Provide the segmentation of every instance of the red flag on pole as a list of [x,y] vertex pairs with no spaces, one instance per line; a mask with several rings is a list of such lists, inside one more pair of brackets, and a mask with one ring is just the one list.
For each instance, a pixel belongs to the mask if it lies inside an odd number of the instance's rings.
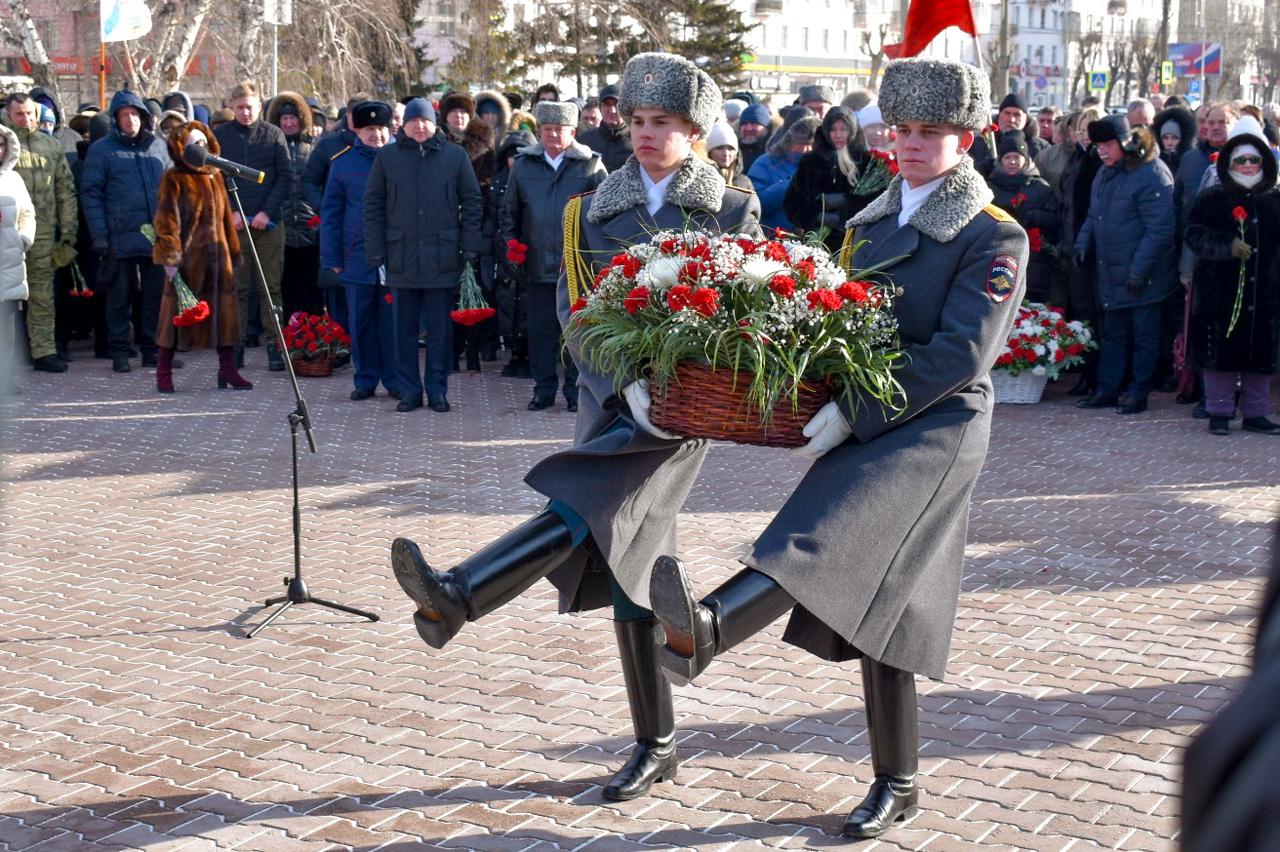
[[977,30],[969,0],[911,0],[907,16],[900,56],[911,57],[920,54],[940,32],[950,26],[956,26],[964,32],[976,38]]

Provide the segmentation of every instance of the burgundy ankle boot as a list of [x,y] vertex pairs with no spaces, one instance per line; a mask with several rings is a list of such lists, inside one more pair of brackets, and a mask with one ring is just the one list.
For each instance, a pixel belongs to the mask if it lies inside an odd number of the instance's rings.
[[247,390],[253,388],[253,384],[240,375],[235,366],[233,346],[218,346],[217,351],[219,358],[219,366],[217,376],[218,389],[225,389],[229,386],[236,390]]
[[156,384],[158,393],[175,393],[172,375],[173,361],[175,349],[171,347],[159,347],[157,351]]

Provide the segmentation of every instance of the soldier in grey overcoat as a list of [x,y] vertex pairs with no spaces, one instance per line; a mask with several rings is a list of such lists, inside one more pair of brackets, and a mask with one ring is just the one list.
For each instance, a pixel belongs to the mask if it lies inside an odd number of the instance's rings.
[[895,374],[904,392],[905,409],[889,417],[877,405],[851,409],[844,401],[829,403],[804,430],[811,443],[795,451],[817,460],[743,560],[748,567],[699,602],[677,560],[662,557],[651,574],[650,604],[666,632],[662,663],[676,683],[687,683],[724,651],[791,611],[784,640],[831,662],[860,658],[875,779],[867,798],[846,818],[846,836],[874,837],[917,811],[917,728],[914,674],[943,678],[958,599],[971,493],[986,456],[993,399],[988,373],[1002,349],[1024,293],[1029,244],[1025,232],[1008,214],[991,204],[992,194],[965,152],[986,120],[988,81],[976,68],[953,62],[902,60],[888,66],[878,101],[887,122],[898,127],[897,155],[901,171],[882,196],[850,220],[844,254],[854,269],[881,264],[901,292],[893,307],[906,357]]
[[[661,632],[648,608],[649,575],[659,555],[674,552],[676,516],[696,479],[706,453],[706,441],[684,440],[664,434],[649,424],[647,387],[633,380],[618,394],[614,378],[590,371],[571,340],[568,347],[579,365],[579,409],[574,448],[548,457],[531,470],[525,481],[550,499],[547,509],[446,572],[433,571],[413,542],[400,537],[392,546],[392,562],[398,582],[418,606],[413,618],[420,635],[431,647],[442,648],[464,625],[497,609],[546,575],[559,588],[562,611],[579,611],[613,605],[616,636],[637,743],[628,761],[603,790],[605,798],[622,801],[645,795],[654,782],[673,779],[678,765],[671,687],[658,662]],[[759,205],[754,193],[728,186],[715,167],[692,154],[692,142],[707,135],[718,115],[723,98],[711,78],[688,60],[669,54],[649,53],[631,58],[622,76],[619,109],[630,125],[635,152],[620,169],[610,174],[596,190],[571,198],[564,211],[565,269],[558,286],[557,307],[562,324],[567,324],[571,307],[613,255],[665,228],[760,236]]]

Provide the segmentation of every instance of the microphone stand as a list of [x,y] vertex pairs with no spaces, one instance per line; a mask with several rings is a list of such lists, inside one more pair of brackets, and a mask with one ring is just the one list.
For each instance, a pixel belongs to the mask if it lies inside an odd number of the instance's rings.
[[295,371],[285,343],[280,314],[268,289],[258,253],[249,230],[249,220],[245,215],[234,176],[224,173],[226,184],[245,229],[245,239],[248,243],[258,277],[270,309],[277,345],[283,355],[295,400],[295,408],[287,417],[290,430],[292,457],[292,503],[293,577],[284,577],[285,595],[266,599],[264,608],[279,605],[265,620],[247,634],[247,638],[254,637],[295,604],[313,604],[362,617],[375,622],[379,620],[379,615],[312,596],[302,576],[301,555],[301,518],[299,494],[299,465],[298,438],[299,426],[304,431],[310,452],[316,454],[317,448],[308,408],[301,394]]

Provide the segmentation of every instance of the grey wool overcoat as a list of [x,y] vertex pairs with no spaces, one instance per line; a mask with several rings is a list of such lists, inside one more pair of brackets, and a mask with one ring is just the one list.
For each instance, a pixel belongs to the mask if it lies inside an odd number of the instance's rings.
[[1028,239],[1021,226],[992,204],[990,190],[966,157],[900,228],[902,178],[896,178],[883,195],[849,222],[853,269],[901,258],[885,270],[901,293],[893,307],[907,359],[895,375],[905,390],[906,410],[888,419],[879,408],[842,409],[854,432],[851,438],[816,461],[743,562],[773,578],[798,600],[783,639],[827,660],[840,661],[865,655],[891,666],[941,680],[945,671],[960,586],[971,493],[987,453],[993,395],[988,373],[1002,349],[1025,291]]
[[[697,477],[707,450],[705,440],[660,440],[634,426],[626,403],[616,394],[613,377],[593,372],[570,338],[568,347],[579,367],[579,408],[574,447],[543,459],[526,475],[526,483],[543,494],[566,503],[586,521],[591,533],[588,545],[548,577],[560,592],[562,612],[607,606],[612,600],[607,575],[611,573],[629,598],[640,606],[649,607],[649,577],[657,556],[674,553],[676,517]],[[581,195],[579,204],[569,204],[565,215],[577,236],[577,250],[594,273],[625,247],[647,240],[656,230],[689,228],[714,233],[761,235],[758,201],[753,193],[728,186],[714,167],[690,156],[667,188],[666,203],[651,217],[638,163],[633,156],[591,193]],[[571,299],[569,275],[562,274],[557,292],[561,326],[567,326]],[[566,244],[566,268],[573,248]]]

